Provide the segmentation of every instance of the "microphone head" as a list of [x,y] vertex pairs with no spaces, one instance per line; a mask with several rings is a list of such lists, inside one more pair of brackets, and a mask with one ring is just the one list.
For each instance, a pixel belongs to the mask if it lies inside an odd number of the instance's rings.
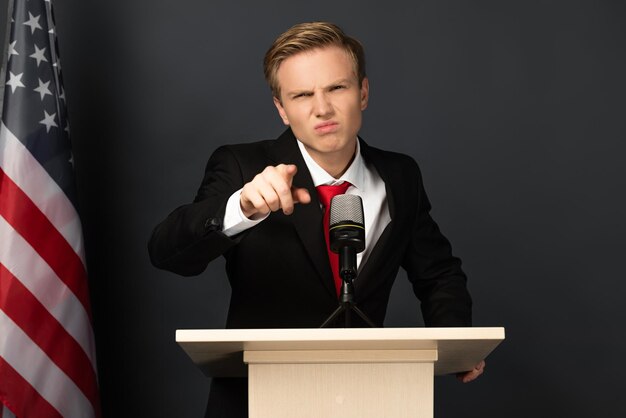
[[362,200],[360,196],[343,194],[333,197],[330,204],[329,223],[329,238],[331,251],[338,253],[341,247],[347,247],[353,248],[358,252],[362,252],[365,248],[365,237],[364,218]]
[[364,225],[364,221],[362,201],[361,196],[353,195],[341,194],[332,198],[330,205],[329,223],[330,227],[343,222],[348,222],[358,224],[362,226]]

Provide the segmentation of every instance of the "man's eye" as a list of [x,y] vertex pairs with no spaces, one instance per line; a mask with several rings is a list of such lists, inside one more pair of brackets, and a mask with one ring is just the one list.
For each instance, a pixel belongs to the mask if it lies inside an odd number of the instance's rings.
[[343,89],[346,87],[343,85],[336,85],[338,86],[334,86],[331,88],[331,92],[333,90],[338,90]]
[[296,95],[292,98],[296,99],[304,97],[308,97],[311,96],[311,93],[301,93]]

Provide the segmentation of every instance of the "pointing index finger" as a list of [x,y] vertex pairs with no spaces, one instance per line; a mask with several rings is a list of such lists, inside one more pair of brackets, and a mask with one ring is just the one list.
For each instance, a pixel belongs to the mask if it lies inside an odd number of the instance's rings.
[[293,164],[281,164],[276,167],[280,173],[290,185],[293,178],[297,172],[297,166]]

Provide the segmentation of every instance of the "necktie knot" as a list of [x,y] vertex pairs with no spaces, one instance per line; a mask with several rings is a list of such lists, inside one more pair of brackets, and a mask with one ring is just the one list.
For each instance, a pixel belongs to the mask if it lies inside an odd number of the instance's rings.
[[316,187],[320,201],[320,202],[324,208],[328,208],[333,197],[340,194],[344,194],[351,185],[349,182],[345,181],[338,185],[321,185]]

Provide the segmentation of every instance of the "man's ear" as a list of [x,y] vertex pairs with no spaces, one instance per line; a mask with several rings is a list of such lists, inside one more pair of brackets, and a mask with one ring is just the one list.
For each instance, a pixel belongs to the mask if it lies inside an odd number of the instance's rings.
[[361,108],[362,111],[366,109],[368,104],[369,96],[369,82],[367,77],[364,77],[364,78],[361,84],[360,94]]
[[290,125],[288,118],[284,109],[280,101],[281,100],[274,96],[273,99],[274,104],[278,111],[279,115],[281,118],[284,124],[288,126]]

